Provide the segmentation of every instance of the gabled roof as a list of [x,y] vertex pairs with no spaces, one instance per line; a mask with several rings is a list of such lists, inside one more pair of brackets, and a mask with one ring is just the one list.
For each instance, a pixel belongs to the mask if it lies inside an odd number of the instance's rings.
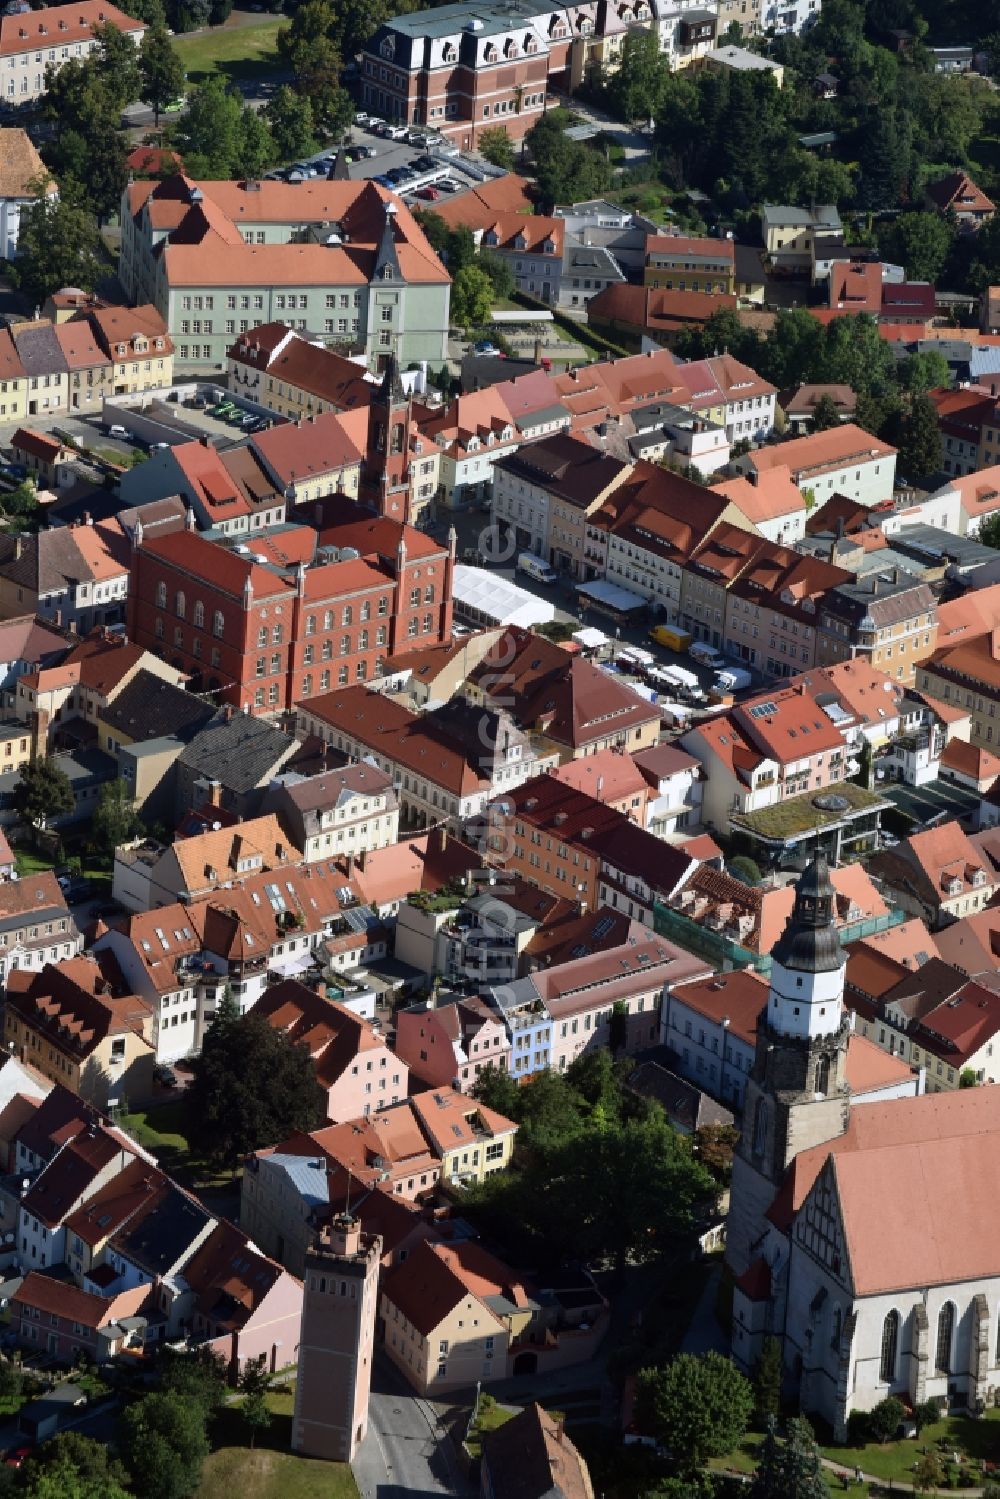
[[564,1420],[552,1416],[535,1402],[497,1429],[486,1433],[482,1441],[483,1463],[489,1475],[489,1492],[493,1499],[593,1499],[593,1490],[585,1461],[564,1431]]
[[534,633],[511,625],[470,675],[470,682],[481,687],[488,699],[492,688],[498,689],[516,722],[527,729],[533,729],[555,743],[579,748],[598,738],[606,737],[612,728],[624,734],[658,717],[658,710],[585,659],[571,655]]
[[294,979],[288,979],[267,988],[253,1007],[252,1013],[266,1020],[273,1030],[281,1030],[293,1044],[306,1046],[314,1063],[318,1082],[325,1088],[333,1087],[362,1053],[387,1053],[386,1042],[370,1021]]
[[214,705],[161,678],[142,667],[102,713],[100,721],[110,729],[121,731],[136,741],[168,736],[188,740],[215,716],[216,710]]
[[228,789],[238,794],[254,789],[271,776],[297,747],[290,736],[268,723],[245,714],[234,714],[204,722],[195,732],[179,756],[178,763],[195,774],[217,780]]
[[54,1049],[68,1053],[77,1061],[84,1061],[107,1037],[129,1033],[141,1033],[153,1013],[149,1003],[135,995],[116,996],[111,993],[97,965],[90,958],[62,959],[58,966],[48,963],[37,973],[18,970],[8,976],[7,1005],[29,1029],[37,1033]]
[[[32,199],[37,195],[32,188],[37,181],[48,177],[44,163],[37,149],[26,131],[19,127],[0,127],[0,200]],[[58,190],[56,184],[49,179],[43,196],[53,196]],[[3,23],[0,21],[0,53],[4,52],[3,39]],[[73,8],[67,5],[66,10]]]
[[389,1272],[383,1280],[382,1293],[424,1337],[429,1337],[447,1316],[470,1296],[476,1299],[488,1320],[487,1325],[502,1325],[501,1311],[527,1310],[532,1305],[528,1292],[513,1270],[472,1240],[450,1245],[423,1241],[403,1263]]
[[993,213],[995,205],[967,174],[961,171],[954,171],[928,185],[925,190],[928,197],[943,211],[952,210],[959,214],[964,212]]

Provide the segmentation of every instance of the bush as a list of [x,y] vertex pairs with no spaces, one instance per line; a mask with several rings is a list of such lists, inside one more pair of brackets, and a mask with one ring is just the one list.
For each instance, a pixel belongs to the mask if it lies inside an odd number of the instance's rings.
[[871,1438],[871,1432],[868,1413],[858,1410],[853,1410],[849,1413],[847,1427],[847,1445],[854,1447],[864,1447]]
[[896,1435],[905,1414],[904,1406],[900,1400],[890,1396],[877,1404],[868,1415],[868,1425],[871,1436],[883,1444]]

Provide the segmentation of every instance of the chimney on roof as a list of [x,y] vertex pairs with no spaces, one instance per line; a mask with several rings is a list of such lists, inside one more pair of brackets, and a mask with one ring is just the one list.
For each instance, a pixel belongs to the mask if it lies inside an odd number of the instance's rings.
[[448,835],[446,826],[442,824],[437,827],[437,844],[439,852],[446,852],[448,841]]
[[363,872],[365,868],[366,862],[367,850],[363,849],[358,852],[356,857],[356,861],[359,872]]
[[83,515],[83,523],[88,526],[93,526],[94,522],[91,512],[85,511]]
[[346,876],[349,880],[353,872],[355,861],[355,857],[353,853],[347,855],[346,862]]
[[185,530],[193,533],[196,529],[196,516],[193,507],[187,507],[185,513]]
[[321,998],[326,998],[327,991],[325,982],[319,980],[314,987],[315,993]]
[[199,439],[200,444],[205,448],[211,448],[210,434],[204,432]]
[[208,783],[208,793],[207,802],[211,807],[221,808],[221,785],[220,781],[213,779]]

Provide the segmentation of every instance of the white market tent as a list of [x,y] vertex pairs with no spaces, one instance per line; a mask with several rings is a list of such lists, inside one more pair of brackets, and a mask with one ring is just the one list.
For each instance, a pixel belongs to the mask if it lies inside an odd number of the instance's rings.
[[574,632],[572,638],[585,650],[597,650],[609,643],[609,637],[601,631],[593,627],[585,627]]
[[555,606],[505,579],[476,566],[456,564],[454,571],[453,593],[456,610],[463,616],[480,625],[508,624],[528,628],[534,625],[553,622],[555,615]]
[[606,580],[596,580],[591,582],[576,585],[577,593],[589,602],[592,606],[614,614],[623,614],[648,607],[648,599],[610,582]]

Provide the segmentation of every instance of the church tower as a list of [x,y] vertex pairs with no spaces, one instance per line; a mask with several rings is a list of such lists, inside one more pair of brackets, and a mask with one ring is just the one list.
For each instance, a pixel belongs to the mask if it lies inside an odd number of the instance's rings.
[[727,1235],[727,1263],[739,1276],[760,1253],[768,1234],[767,1212],[792,1160],[799,1152],[838,1137],[847,1127],[849,1096],[846,1071],[851,1025],[843,1005],[845,957],[835,925],[835,895],[825,858],[817,852],[796,884],[794,908],[773,951],[768,1006],[758,1019],[755,1057],[746,1088],[741,1136],[734,1161]]
[[399,521],[410,522],[410,460],[409,447],[412,415],[411,400],[403,386],[396,355],[391,353],[380,383],[373,392],[369,408],[367,447],[362,473],[359,498],[376,509],[378,513]]

